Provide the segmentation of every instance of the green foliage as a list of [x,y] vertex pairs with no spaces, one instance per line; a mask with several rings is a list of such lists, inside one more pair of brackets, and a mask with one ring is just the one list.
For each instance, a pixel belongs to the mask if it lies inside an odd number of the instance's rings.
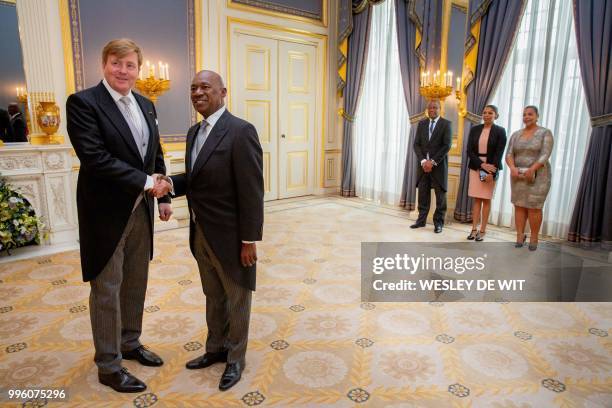
[[4,179],[0,178],[0,251],[6,250],[8,252],[10,249],[34,243],[40,244],[41,234],[44,226],[36,215],[34,209],[30,204],[22,195],[11,189]]

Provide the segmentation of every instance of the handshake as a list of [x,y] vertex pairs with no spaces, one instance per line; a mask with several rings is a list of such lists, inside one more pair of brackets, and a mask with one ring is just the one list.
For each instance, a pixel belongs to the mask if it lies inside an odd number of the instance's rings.
[[170,192],[173,190],[173,186],[169,177],[164,175],[155,173],[152,176],[154,180],[154,186],[150,189],[148,191],[149,194],[154,197],[159,198],[166,196]]

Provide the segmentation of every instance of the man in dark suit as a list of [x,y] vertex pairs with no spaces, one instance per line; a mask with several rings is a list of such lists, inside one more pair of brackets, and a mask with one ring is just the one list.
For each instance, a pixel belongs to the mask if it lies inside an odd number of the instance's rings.
[[13,133],[12,128],[10,124],[10,116],[6,110],[0,108],[0,140],[6,143],[13,142]]
[[226,367],[219,384],[219,390],[227,390],[238,382],[245,365],[252,292],[255,288],[256,262],[256,242],[262,240],[263,218],[263,198],[264,194],[262,149],[254,125],[232,115],[224,106],[224,98],[227,92],[222,79],[217,73],[210,71],[200,71],[194,78],[191,85],[191,99],[194,107],[205,119],[190,128],[187,135],[186,154],[186,173],[171,177],[175,196],[186,195],[191,216],[190,229],[190,247],[197,261],[206,300],[206,318],[208,330],[205,354],[186,363],[188,369],[204,368],[218,362],[227,362]]
[[420,165],[417,171],[418,205],[418,219],[410,228],[419,228],[425,226],[430,207],[430,189],[434,188],[436,199],[436,209],[433,216],[434,226],[434,233],[442,233],[447,205],[446,200],[448,173],[448,153],[451,147],[452,140],[451,131],[451,122],[439,116],[440,104],[439,100],[430,100],[427,106],[428,118],[419,122],[413,147]]
[[13,133],[13,137],[12,142],[27,142],[27,127],[26,122],[19,108],[17,103],[10,103],[8,106],[8,112],[10,116],[10,122],[12,129]]
[[[98,85],[71,95],[67,101],[67,129],[72,144],[81,163],[77,187],[77,202],[83,279],[91,284],[89,304],[99,381],[119,392],[141,392],[147,386],[121,366],[122,359],[134,359],[146,366],[159,366],[164,363],[159,356],[144,347],[139,340],[142,329],[142,318],[149,263],[153,252],[153,199],[147,193],[166,171],[159,136],[155,108],[151,101],[131,91],[142,63],[142,52],[132,40],[120,39],[107,43],[102,52],[103,80]],[[160,218],[166,221],[172,213],[169,197],[158,198]]]

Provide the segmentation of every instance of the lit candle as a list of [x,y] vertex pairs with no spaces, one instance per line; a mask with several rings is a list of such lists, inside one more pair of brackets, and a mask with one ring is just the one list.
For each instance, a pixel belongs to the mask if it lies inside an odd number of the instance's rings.
[[443,75],[443,85],[446,86],[447,84],[447,75],[449,74],[445,73]]
[[147,77],[150,76],[151,71],[150,70],[150,62],[147,60],[145,63],[145,68]]
[[447,84],[445,85],[452,87],[452,79],[453,75],[452,71],[449,71],[448,73],[448,77]]
[[457,90],[461,91],[461,81],[460,77],[457,77],[456,82],[457,86]]
[[170,80],[169,75],[169,65],[170,64],[166,63],[165,68],[165,74],[166,80]]
[[20,95],[20,88],[18,87],[16,87],[16,96],[19,97]]
[[162,62],[160,60],[158,63],[159,79],[164,79],[164,75]]
[[142,67],[139,67],[139,74],[138,76],[141,81],[143,78],[143,71]]
[[150,76],[154,78],[155,78],[155,66],[153,63],[151,66],[151,74]]

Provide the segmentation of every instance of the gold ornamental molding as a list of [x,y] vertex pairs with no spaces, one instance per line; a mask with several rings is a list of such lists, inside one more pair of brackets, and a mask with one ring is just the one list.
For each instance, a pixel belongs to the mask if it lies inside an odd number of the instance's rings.
[[426,112],[420,112],[416,114],[409,117],[409,121],[411,125],[413,125],[421,121],[421,120],[428,119]]
[[592,117],[591,120],[591,125],[593,128],[598,127],[603,127],[607,126],[612,125],[612,113],[608,113],[610,114],[605,114],[600,116]]
[[227,0],[227,8],[237,10],[253,13],[266,15],[276,17],[282,19],[287,19],[319,26],[324,27],[328,27],[328,0],[322,0],[322,19],[320,20],[313,18],[286,13],[280,11],[270,10],[258,7],[237,3],[231,0]]

